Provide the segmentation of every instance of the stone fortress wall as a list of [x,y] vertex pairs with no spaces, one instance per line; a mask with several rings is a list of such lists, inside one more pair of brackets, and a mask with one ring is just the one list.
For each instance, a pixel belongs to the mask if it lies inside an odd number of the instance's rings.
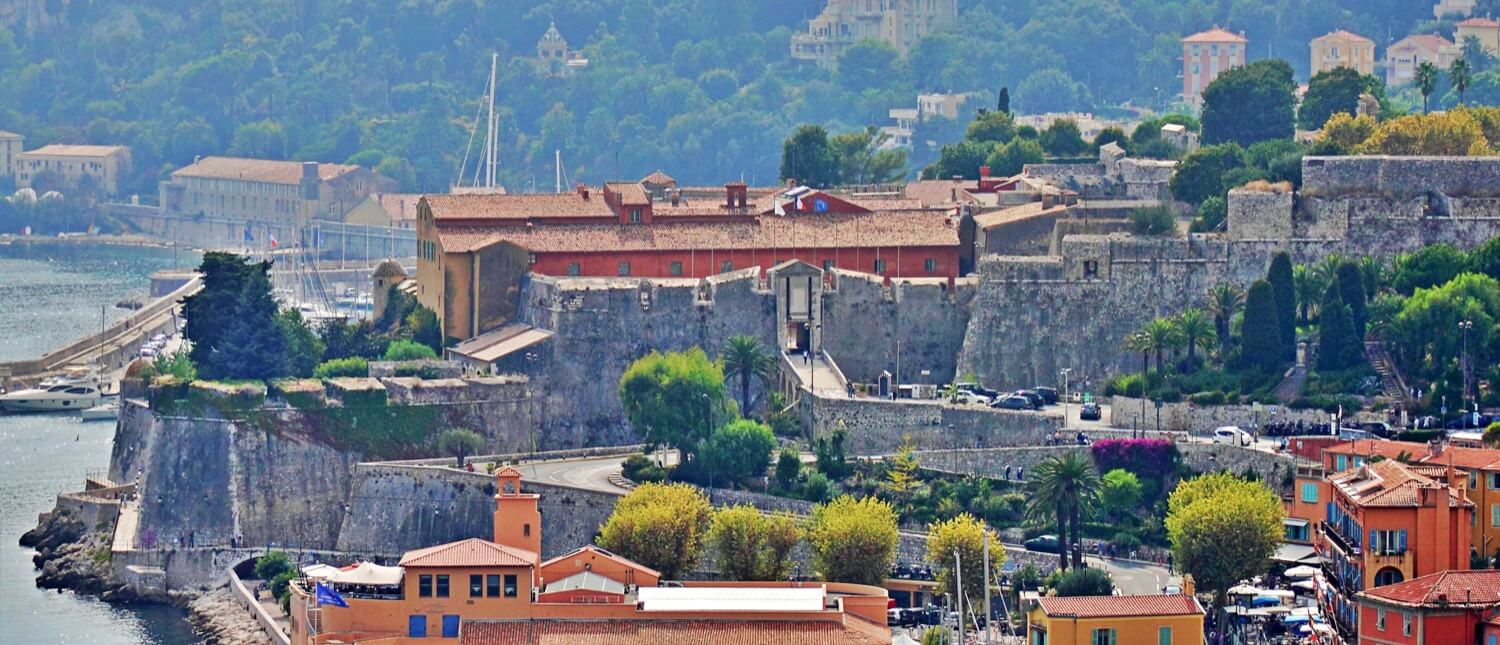
[[1285,249],[1297,263],[1314,263],[1334,253],[1349,257],[1373,257],[1385,260],[1439,242],[1470,248],[1500,234],[1500,158],[1306,157],[1302,193],[1245,189],[1231,190],[1226,234],[1195,234],[1186,239],[1139,238],[1123,234],[1070,236],[1063,239],[1058,257],[985,257],[979,262],[980,283],[971,308],[973,312],[958,361],[960,373],[974,372],[991,387],[1022,387],[1033,383],[1054,384],[1062,367],[1073,368],[1072,380],[1096,386],[1112,374],[1131,369],[1133,356],[1120,349],[1125,336],[1151,320],[1203,304],[1207,288],[1224,281],[1242,287],[1263,276],[1271,255]]

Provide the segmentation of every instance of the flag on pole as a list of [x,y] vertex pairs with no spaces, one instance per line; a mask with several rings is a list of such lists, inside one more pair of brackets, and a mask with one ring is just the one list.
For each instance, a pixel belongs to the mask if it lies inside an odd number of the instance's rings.
[[268,232],[269,244],[271,249],[276,249],[278,246],[278,242],[276,238],[273,233]]
[[796,197],[795,204],[795,210],[799,212],[803,211],[803,202],[800,194]]
[[785,216],[786,212],[782,204],[779,200],[775,200],[773,213],[778,216]]
[[315,594],[318,605],[329,605],[344,608],[350,607],[337,591],[323,583],[316,583]]
[[249,244],[255,241],[251,228],[248,224],[244,229],[243,234],[243,240],[245,244]]

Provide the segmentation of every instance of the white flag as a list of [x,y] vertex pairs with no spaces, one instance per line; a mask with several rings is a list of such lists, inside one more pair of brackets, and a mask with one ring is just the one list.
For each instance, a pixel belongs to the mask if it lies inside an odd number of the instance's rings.
[[774,214],[778,216],[784,216],[786,213],[781,202],[778,200],[774,202]]
[[801,212],[803,209],[803,204],[801,195],[796,196],[796,211]]

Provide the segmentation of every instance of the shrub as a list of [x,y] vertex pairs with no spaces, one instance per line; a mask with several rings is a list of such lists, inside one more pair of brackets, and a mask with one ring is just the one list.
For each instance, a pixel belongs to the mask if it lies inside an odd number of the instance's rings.
[[1145,390],[1145,378],[1139,374],[1119,375],[1106,383],[1104,392],[1105,396],[1113,396],[1120,395],[1138,398],[1142,396]]
[[431,347],[409,340],[398,340],[391,343],[382,357],[384,361],[408,361],[437,359],[437,354]]
[[1056,591],[1056,595],[1061,597],[1082,596],[1111,596],[1114,586],[1111,576],[1101,569],[1089,567],[1073,569],[1061,574],[1051,586]]
[[1188,396],[1188,401],[1197,405],[1223,405],[1226,401],[1226,396],[1224,392],[1220,391],[1212,391],[1208,392],[1201,392]]
[[293,570],[293,566],[288,557],[284,552],[273,550],[258,558],[254,567],[254,573],[257,579],[268,581],[274,579],[279,575]]
[[1131,533],[1121,531],[1115,534],[1111,540],[1112,544],[1120,551],[1130,551],[1138,548],[1143,544],[1138,537]]
[[635,454],[627,458],[622,465],[622,473],[626,478],[638,483],[659,482],[666,480],[666,471],[645,455]]
[[1176,217],[1170,206],[1157,206],[1138,208],[1131,212],[1132,232],[1138,235],[1160,236],[1173,234],[1176,230]]
[[313,377],[319,379],[327,379],[341,377],[366,377],[369,373],[368,361],[361,357],[350,357],[326,361],[317,365],[313,371]]
[[817,503],[825,501],[829,498],[831,491],[831,483],[827,476],[819,472],[812,472],[807,477],[802,488],[802,495],[803,499]]
[[279,601],[288,596],[290,581],[297,577],[297,572],[290,570],[279,574],[271,579],[268,586],[273,595]]

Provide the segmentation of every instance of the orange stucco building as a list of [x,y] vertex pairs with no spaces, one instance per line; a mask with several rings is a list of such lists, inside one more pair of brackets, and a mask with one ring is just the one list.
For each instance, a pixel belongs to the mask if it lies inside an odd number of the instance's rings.
[[1192,595],[1167,595],[1041,597],[1027,613],[1027,644],[1032,645],[1079,645],[1118,644],[1198,645],[1204,642],[1204,609]]
[[888,599],[884,589],[854,584],[779,582],[679,582],[660,587],[660,573],[597,547],[587,546],[545,562],[539,561],[540,525],[537,495],[522,492],[520,472],[508,467],[496,473],[497,484],[494,541],[475,538],[406,552],[398,569],[379,568],[375,576],[333,575],[323,580],[303,579],[292,582],[292,642],[296,645],[323,643],[374,643],[402,645],[425,643],[565,643],[569,645],[689,642],[725,644],[815,642],[827,645],[871,645],[891,642],[885,622]]
[[1318,542],[1329,584],[1318,599],[1326,614],[1346,637],[1354,637],[1362,628],[1356,596],[1360,592],[1430,574],[1469,567],[1472,505],[1465,497],[1466,478],[1447,465],[1409,464],[1393,458],[1373,460],[1365,457],[1359,465],[1328,475],[1330,493]]

